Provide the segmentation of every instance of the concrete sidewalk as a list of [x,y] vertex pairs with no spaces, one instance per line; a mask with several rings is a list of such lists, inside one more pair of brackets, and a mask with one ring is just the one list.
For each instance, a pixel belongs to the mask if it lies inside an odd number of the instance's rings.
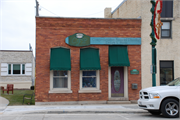
[[11,106],[7,106],[9,103],[10,102],[6,99],[2,97],[0,97],[0,106],[1,104],[0,110],[0,114],[21,114],[58,114],[75,113],[147,113],[147,111],[140,109],[139,109],[137,104],[101,104],[83,105],[43,105],[39,106],[31,105],[27,105]]
[[0,111],[0,114],[20,114],[58,114],[75,113],[147,113],[147,111],[143,110],[138,108],[137,104],[96,104],[92,105],[60,105],[52,106],[48,105],[44,106],[38,106],[32,105],[26,106],[28,105],[22,106],[8,106],[2,111]]
[[9,101],[5,98],[0,96],[0,110],[5,109],[9,103]]

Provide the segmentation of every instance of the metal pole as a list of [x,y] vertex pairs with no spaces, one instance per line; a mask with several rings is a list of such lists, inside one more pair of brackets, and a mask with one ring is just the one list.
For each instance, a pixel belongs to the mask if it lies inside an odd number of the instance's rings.
[[155,1],[153,0],[151,0],[152,6],[151,10],[150,10],[152,14],[152,17],[150,25],[152,28],[152,33],[150,35],[151,39],[152,37],[152,42],[150,43],[152,46],[152,86],[156,86],[156,48],[155,48],[157,40],[156,39],[154,36],[155,36],[154,31],[154,27],[155,27],[153,23],[154,15]]
[[152,46],[152,65],[153,69],[152,78],[152,86],[156,86],[156,50],[155,46]]
[[36,2],[36,16],[39,16],[39,4],[37,0],[35,0]]

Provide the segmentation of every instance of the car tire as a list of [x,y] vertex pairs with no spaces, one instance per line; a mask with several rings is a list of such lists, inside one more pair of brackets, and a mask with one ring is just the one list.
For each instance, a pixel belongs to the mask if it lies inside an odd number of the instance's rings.
[[163,101],[161,107],[161,111],[163,115],[163,116],[171,118],[175,118],[179,117],[179,104],[177,100],[173,99],[167,99]]
[[149,110],[147,111],[153,115],[160,115],[162,113],[158,110]]

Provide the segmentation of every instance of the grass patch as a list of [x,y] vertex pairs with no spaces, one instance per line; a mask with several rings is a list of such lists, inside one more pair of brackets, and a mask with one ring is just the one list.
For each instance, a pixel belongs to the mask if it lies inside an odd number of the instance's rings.
[[[22,105],[22,102],[23,104],[24,105],[30,105],[30,100],[29,99],[25,99],[24,102],[24,104],[23,102],[23,98],[24,94],[31,94],[35,91],[33,90],[14,90],[13,93],[13,95],[11,91],[9,93],[11,94],[7,94],[6,90],[3,95],[2,90],[1,91],[1,96],[9,100],[9,106],[16,105]],[[36,96],[33,96],[31,105],[35,105],[35,100],[34,97]]]

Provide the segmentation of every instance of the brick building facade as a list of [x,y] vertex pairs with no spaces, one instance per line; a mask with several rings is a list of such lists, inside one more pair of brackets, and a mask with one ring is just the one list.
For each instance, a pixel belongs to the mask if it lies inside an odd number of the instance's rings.
[[[36,96],[35,97],[36,105],[41,104],[58,104],[89,103],[106,103],[114,100],[123,101],[131,101],[139,99],[139,91],[141,88],[141,44],[126,44],[126,43],[118,45],[110,41],[109,46],[107,40],[106,43],[108,44],[93,44],[86,46],[81,47],[69,45],[66,40],[68,36],[70,36],[76,33],[82,33],[91,37],[103,40],[107,39],[112,40],[116,38],[119,39],[123,39],[125,42],[129,38],[141,38],[141,19],[94,19],[76,18],[40,17],[36,17],[36,71],[35,92]],[[110,46],[119,46],[119,48],[125,46],[127,49],[130,66],[117,66],[113,68],[121,67],[123,72],[123,83],[123,91],[122,96],[112,97],[111,88],[112,88],[111,77],[111,68],[112,68],[109,64],[109,56]],[[82,61],[80,56],[84,54],[80,52],[84,49],[95,49],[98,51],[100,64],[100,69],[96,70],[95,81],[96,81],[94,89],[91,84],[91,88],[86,90],[84,86],[84,77],[82,82],[81,82],[83,74],[87,73],[81,70],[80,65]],[[58,50],[63,49],[68,49],[70,54],[70,69],[68,72],[64,72],[63,81],[63,86],[54,84],[56,82],[56,78],[55,73],[61,74],[58,70],[51,68],[51,64],[53,60],[53,50]],[[132,84],[137,83],[137,89],[132,89]],[[136,74],[131,73],[135,69],[140,73]],[[117,87],[118,91],[121,89]],[[96,87],[99,90],[95,90]],[[94,74],[92,70],[92,74]]]

